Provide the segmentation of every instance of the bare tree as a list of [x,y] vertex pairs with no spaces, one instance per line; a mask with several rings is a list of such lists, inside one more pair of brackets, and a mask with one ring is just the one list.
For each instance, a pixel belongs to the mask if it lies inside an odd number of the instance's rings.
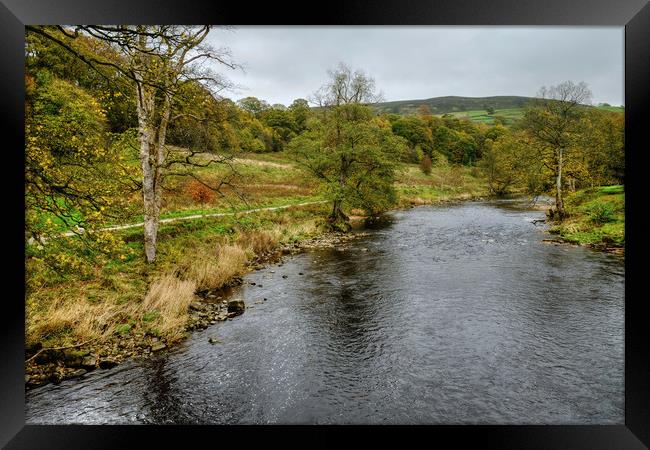
[[566,81],[550,88],[542,87],[539,92],[536,104],[525,112],[522,123],[524,127],[540,145],[540,156],[545,166],[553,172],[555,180],[555,187],[556,207],[555,211],[551,210],[551,214],[561,220],[567,215],[564,206],[562,189],[564,165],[570,150],[575,141],[583,111],[581,106],[590,104],[592,94],[584,81],[577,84],[570,81]]
[[[227,49],[216,49],[205,43],[211,26],[147,25],[130,26],[126,25],[94,26],[82,25],[72,27],[26,26],[27,30],[45,36],[71,52],[100,73],[107,67],[117,70],[135,90],[138,121],[138,136],[142,177],[142,187],[144,206],[144,245],[147,262],[154,262],[156,258],[157,237],[163,193],[162,184],[165,175],[191,174],[188,172],[170,172],[171,167],[182,166],[205,166],[214,163],[229,163],[229,158],[213,154],[201,155],[200,150],[170,158],[171,151],[164,146],[169,122],[187,114],[171,115],[177,106],[182,88],[186,83],[199,83],[215,94],[229,85],[227,80],[210,70],[205,63],[211,60],[230,68],[236,68]],[[117,51],[119,57],[110,59],[75,45],[75,40],[79,35],[89,36],[101,40]],[[217,187],[209,186],[217,190],[230,181],[226,178]],[[194,117],[199,121],[204,121],[205,117]]]
[[310,100],[314,103],[321,107],[330,107],[353,103],[362,104],[368,104],[380,102],[383,97],[382,92],[375,92],[375,80],[360,70],[352,71],[350,67],[341,62],[336,69],[327,71],[329,79],[322,87],[311,96]]

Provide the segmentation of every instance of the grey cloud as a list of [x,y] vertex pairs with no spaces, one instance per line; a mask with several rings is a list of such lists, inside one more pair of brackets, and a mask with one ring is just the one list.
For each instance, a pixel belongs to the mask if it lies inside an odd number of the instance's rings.
[[593,92],[594,101],[623,105],[624,32],[622,27],[419,27],[398,26],[384,27],[291,27],[269,26],[263,27],[241,26],[232,30],[214,29],[209,38],[214,45],[229,47],[236,62],[245,65],[245,71],[225,71],[222,66],[218,70],[244,89],[225,94],[235,100],[250,95],[275,103],[290,104],[295,98],[306,98],[327,80],[326,72],[341,61],[365,71],[375,78],[378,87],[388,101],[453,95],[468,96],[515,95],[533,96],[542,85],[553,85],[565,80],[585,81]]

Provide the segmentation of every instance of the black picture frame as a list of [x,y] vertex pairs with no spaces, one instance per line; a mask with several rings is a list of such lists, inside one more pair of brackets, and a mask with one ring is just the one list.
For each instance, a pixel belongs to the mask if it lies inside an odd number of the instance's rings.
[[[186,446],[188,436],[205,438],[217,445],[225,434],[245,439],[241,427],[141,426],[25,426],[24,353],[24,251],[23,242],[10,236],[21,236],[24,205],[23,153],[19,150],[24,144],[24,24],[201,23],[243,25],[332,25],[560,25],[625,26],[626,191],[625,332],[625,426],[443,426],[415,427],[437,441],[447,436],[457,444],[478,440],[483,448],[545,448],[634,449],[650,447],[650,330],[644,308],[648,296],[645,292],[643,262],[648,246],[643,237],[644,219],[643,167],[647,169],[650,135],[647,131],[650,76],[650,7],[647,0],[610,1],[606,0],[525,0],[466,0],[417,2],[413,0],[327,1],[315,10],[309,5],[266,3],[184,0],[131,0],[127,2],[104,0],[0,0],[0,79],[2,106],[0,113],[6,131],[1,142],[5,164],[2,179],[6,199],[14,200],[3,218],[5,242],[13,244],[12,252],[4,271],[5,279],[2,309],[2,356],[0,360],[0,445],[13,449],[50,448],[114,448],[134,444],[141,437],[170,444],[178,442]],[[336,426],[324,428],[308,427],[315,441],[326,442],[330,432],[350,429]],[[397,427],[390,427],[356,428],[381,439]],[[284,442],[292,431],[281,427],[263,427]]]

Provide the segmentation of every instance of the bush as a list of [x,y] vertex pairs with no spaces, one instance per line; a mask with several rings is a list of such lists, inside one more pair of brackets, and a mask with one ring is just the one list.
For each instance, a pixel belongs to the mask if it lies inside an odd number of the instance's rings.
[[193,179],[186,187],[186,191],[195,202],[202,204],[210,203],[215,199],[215,194],[213,190],[201,183]]
[[591,206],[587,211],[588,216],[590,221],[596,223],[605,223],[613,221],[615,219],[614,214],[614,209],[613,205],[609,203],[599,202]]
[[420,168],[422,172],[426,175],[430,175],[432,171],[432,163],[431,159],[428,155],[424,155],[420,161]]

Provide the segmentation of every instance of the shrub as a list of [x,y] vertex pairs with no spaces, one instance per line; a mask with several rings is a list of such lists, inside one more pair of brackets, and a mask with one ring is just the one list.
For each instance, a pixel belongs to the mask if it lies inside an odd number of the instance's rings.
[[614,214],[614,208],[612,204],[603,202],[599,202],[594,204],[588,208],[587,213],[590,221],[596,223],[605,223],[613,221],[615,219]]
[[420,168],[422,172],[426,175],[430,175],[432,171],[432,163],[431,159],[428,155],[424,155],[420,161]]
[[210,203],[214,200],[215,194],[213,190],[201,183],[195,180],[193,180],[187,184],[186,191],[195,202],[202,204]]

